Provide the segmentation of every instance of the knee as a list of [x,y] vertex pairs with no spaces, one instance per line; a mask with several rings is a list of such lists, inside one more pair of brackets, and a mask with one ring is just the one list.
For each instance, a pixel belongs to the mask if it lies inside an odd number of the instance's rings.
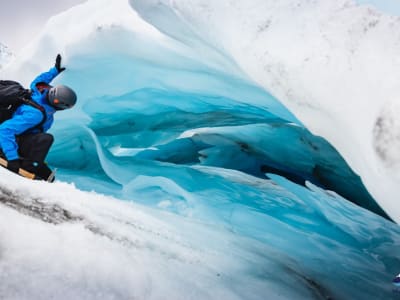
[[44,143],[50,146],[51,145],[53,144],[54,140],[54,139],[53,135],[47,133],[43,133],[42,135],[41,133],[40,139],[39,139],[41,143]]

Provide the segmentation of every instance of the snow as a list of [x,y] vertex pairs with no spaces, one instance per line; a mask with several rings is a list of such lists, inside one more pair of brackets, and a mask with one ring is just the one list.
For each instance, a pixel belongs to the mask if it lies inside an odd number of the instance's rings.
[[[250,258],[249,253],[221,253],[219,249],[211,246],[206,249],[198,244],[190,242],[184,235],[188,233],[202,235],[207,234],[209,241],[220,239],[222,234],[226,243],[230,243],[229,235],[223,230],[209,230],[181,220],[155,212],[152,216],[137,205],[124,203],[94,194],[80,192],[70,185],[60,183],[50,186],[40,183],[28,184],[20,179],[1,171],[3,178],[8,176],[14,182],[8,190],[13,193],[25,203],[39,206],[41,215],[46,213],[45,207],[49,210],[49,219],[45,220],[24,216],[10,208],[1,207],[1,227],[2,263],[0,263],[2,284],[0,290],[3,299],[93,299],[97,298],[110,299],[122,298],[159,299],[166,295],[178,299],[185,299],[184,294],[197,298],[206,298],[221,297],[233,299],[239,298],[220,282],[229,269],[226,265],[240,266],[233,263],[241,254]],[[69,212],[66,220],[52,220],[55,215],[53,211],[56,205],[60,205]],[[254,277],[248,284],[257,287],[257,281]],[[189,232],[173,228],[179,224]],[[193,269],[197,272],[190,277],[188,272]],[[209,286],[210,290],[204,289],[203,286]],[[3,195],[6,190],[2,187]],[[212,291],[214,295],[207,295]]]
[[56,141],[48,158],[49,166],[59,168],[55,184],[25,180],[0,168],[0,299],[265,299],[266,295],[272,299],[390,299],[395,297],[391,289],[391,281],[400,268],[398,251],[400,232],[398,225],[383,218],[384,214],[364,188],[356,172],[382,208],[398,223],[400,216],[393,189],[399,180],[398,171],[396,104],[398,60],[397,19],[351,1],[238,1],[90,0],[52,18],[39,36],[1,73],[1,77],[22,81],[26,86],[39,73],[53,66],[55,55],[60,52],[67,69],[55,82],[72,86],[79,96],[77,107],[69,111],[58,112],[52,132]]
[[[173,214],[129,201],[125,202],[95,193],[78,191],[72,184],[60,182],[52,184],[26,180],[0,168],[1,179],[0,188],[0,211],[1,279],[0,294],[2,299],[131,299],[162,299],[166,297],[177,299],[265,299],[266,293],[275,299],[303,299],[331,297],[345,297],[350,294],[363,299],[391,296],[387,286],[387,275],[394,272],[399,261],[396,255],[400,233],[397,226],[376,216],[316,187],[303,188],[277,177],[273,183],[225,170],[208,170],[214,176],[214,197],[206,203],[201,201],[196,193],[191,193],[192,203],[186,203],[186,213]],[[171,182],[161,177],[146,178],[140,177],[135,185],[143,198],[148,192],[142,191],[153,180],[167,188],[170,193],[184,193],[178,188],[172,189]],[[236,193],[253,194],[254,204],[233,202],[228,190],[219,189],[217,182],[222,180]],[[254,195],[263,192],[264,201]],[[257,210],[250,207],[260,201]],[[158,205],[165,205],[167,200],[160,200]],[[211,214],[219,214],[214,219]],[[320,268],[322,261],[325,269]]]

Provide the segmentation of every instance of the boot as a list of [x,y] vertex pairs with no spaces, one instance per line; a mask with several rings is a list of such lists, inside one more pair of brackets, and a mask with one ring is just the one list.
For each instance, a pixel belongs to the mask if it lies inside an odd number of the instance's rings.
[[47,164],[43,162],[41,163],[34,161],[27,160],[23,160],[21,164],[21,168],[36,175],[35,179],[48,181],[50,182],[54,182],[55,178],[54,173],[47,165]]

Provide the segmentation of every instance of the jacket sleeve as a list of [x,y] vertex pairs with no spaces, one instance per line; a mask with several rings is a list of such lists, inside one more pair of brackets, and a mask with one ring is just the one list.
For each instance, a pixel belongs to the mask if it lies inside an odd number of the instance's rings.
[[33,127],[38,124],[42,120],[43,116],[39,110],[29,106],[25,105],[24,106],[20,114],[15,115],[10,119],[4,122],[0,126],[0,147],[5,155],[7,160],[19,159],[18,149],[18,145],[16,141],[16,136],[24,132],[28,129]]
[[47,83],[45,84],[50,84],[53,79],[59,74],[58,70],[54,67],[53,67],[48,71],[43,73],[36,77],[32,82],[30,86],[31,90],[35,91],[35,92],[37,91],[36,84],[42,82]]

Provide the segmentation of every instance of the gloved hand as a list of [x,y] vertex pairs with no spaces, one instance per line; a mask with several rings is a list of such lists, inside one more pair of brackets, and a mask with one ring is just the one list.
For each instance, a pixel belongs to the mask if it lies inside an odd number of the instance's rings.
[[18,173],[20,166],[20,161],[19,159],[15,159],[13,160],[9,160],[7,163],[7,169],[9,169],[11,171],[15,173]]
[[58,54],[56,58],[55,66],[59,73],[60,73],[66,69],[65,67],[61,67],[61,60],[62,58],[60,54]]

